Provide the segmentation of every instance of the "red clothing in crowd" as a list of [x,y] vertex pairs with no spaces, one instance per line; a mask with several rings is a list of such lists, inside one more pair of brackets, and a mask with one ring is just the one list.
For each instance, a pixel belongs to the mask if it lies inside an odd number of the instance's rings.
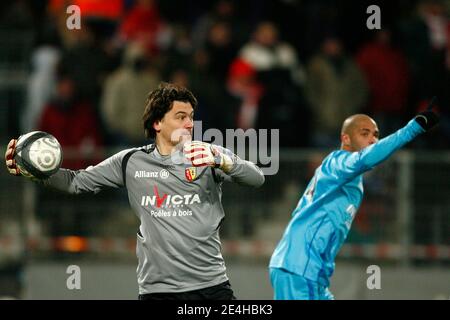
[[[62,167],[70,169],[83,169],[90,165],[96,165],[102,158],[98,153],[103,143],[98,123],[94,112],[91,106],[87,103],[76,103],[66,111],[58,107],[50,102],[45,108],[40,123],[39,130],[47,132],[55,136],[63,148],[63,160]],[[92,152],[97,152],[97,155],[93,156]]]
[[119,33],[126,42],[134,41],[143,42],[149,53],[157,53],[157,35],[160,30],[162,25],[162,21],[156,6],[152,4],[144,5],[137,3],[125,16],[120,27]]
[[49,10],[52,12],[62,12],[66,13],[66,10],[69,5],[75,5],[79,7],[82,17],[92,17],[108,19],[113,20],[118,20],[122,17],[124,10],[124,5],[122,0],[75,0],[71,1],[63,0],[50,0],[48,3]]
[[379,43],[369,43],[362,48],[357,55],[356,59],[359,66],[364,74],[370,89],[370,100],[369,105],[371,112],[378,113],[376,112],[394,113],[398,114],[404,112],[406,107],[409,85],[409,75],[407,63],[405,58],[401,52],[387,45]]

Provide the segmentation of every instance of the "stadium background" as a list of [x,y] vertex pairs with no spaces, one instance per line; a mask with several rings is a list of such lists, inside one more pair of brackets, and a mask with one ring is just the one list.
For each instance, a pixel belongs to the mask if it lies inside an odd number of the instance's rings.
[[[450,299],[450,120],[449,116],[450,52],[450,1],[340,1],[336,0],[166,1],[111,0],[45,1],[20,0],[0,3],[0,144],[5,147],[11,138],[35,129],[51,132],[61,141],[64,151],[64,167],[78,169],[93,164],[125,147],[143,144],[140,120],[146,93],[163,80],[189,86],[200,101],[195,119],[202,120],[203,128],[280,129],[280,167],[277,175],[267,176],[265,185],[258,190],[225,185],[223,201],[227,216],[222,230],[223,250],[232,283],[240,299],[270,299],[272,295],[266,268],[270,255],[314,169],[326,153],[338,146],[338,128],[347,115],[356,112],[366,112],[377,120],[383,136],[398,128],[426,105],[432,95],[437,95],[442,119],[440,127],[410,144],[379,168],[365,175],[366,195],[346,244],[339,255],[331,288],[338,299]],[[139,222],[128,208],[126,194],[113,189],[97,195],[69,196],[40,188],[27,181],[9,176],[6,170],[0,170],[0,296],[4,298],[37,299],[136,299],[134,236]],[[381,267],[382,285],[381,290],[368,290],[366,268],[374,264]],[[366,8],[374,3],[381,8],[381,31],[368,29]],[[66,9],[72,3],[81,8],[81,30],[68,30]],[[81,290],[67,290],[68,265],[79,265],[82,273]]]

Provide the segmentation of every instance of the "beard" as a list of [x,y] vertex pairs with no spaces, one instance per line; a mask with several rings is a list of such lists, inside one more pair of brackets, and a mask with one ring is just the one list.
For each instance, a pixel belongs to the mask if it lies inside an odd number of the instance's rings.
[[170,138],[170,141],[177,146],[183,146],[186,142],[190,142],[192,139],[192,131],[187,129],[177,129],[173,131]]

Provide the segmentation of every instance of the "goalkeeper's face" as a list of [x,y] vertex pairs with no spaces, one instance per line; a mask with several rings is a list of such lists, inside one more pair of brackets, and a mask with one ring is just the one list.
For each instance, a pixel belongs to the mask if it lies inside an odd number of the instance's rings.
[[155,122],[154,127],[157,133],[158,138],[162,139],[167,143],[176,146],[177,144],[186,142],[191,140],[193,128],[193,118],[194,114],[192,105],[189,103],[178,101],[174,101],[171,110],[166,113],[160,121]]

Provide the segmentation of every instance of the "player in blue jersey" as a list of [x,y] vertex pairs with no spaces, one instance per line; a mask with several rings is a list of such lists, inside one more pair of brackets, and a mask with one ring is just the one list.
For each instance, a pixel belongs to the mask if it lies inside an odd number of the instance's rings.
[[316,300],[335,299],[329,290],[329,280],[334,271],[336,255],[347,237],[351,224],[363,198],[363,173],[373,168],[385,160],[397,150],[412,140],[418,135],[434,127],[439,121],[437,114],[432,111],[432,102],[430,108],[419,114],[404,127],[383,139],[379,140],[379,131],[374,120],[367,115],[355,114],[344,121],[341,132],[341,148],[329,154],[317,169],[293,213],[289,223],[271,258],[269,266],[270,278],[274,291],[274,298],[285,300]]

